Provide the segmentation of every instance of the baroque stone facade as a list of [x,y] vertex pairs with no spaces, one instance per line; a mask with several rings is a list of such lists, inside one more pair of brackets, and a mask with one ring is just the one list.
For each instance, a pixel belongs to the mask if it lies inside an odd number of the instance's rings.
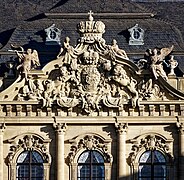
[[[70,38],[66,37],[56,59],[49,62],[43,67],[39,69],[40,63],[37,51],[29,48],[25,51],[23,47],[12,45],[10,50],[16,53],[19,63],[15,69],[18,78],[0,93],[0,176],[3,180],[26,179],[31,178],[49,180],[75,180],[86,179],[115,180],[151,178],[170,179],[182,179],[184,165],[183,161],[184,145],[183,126],[184,104],[184,94],[183,77],[178,80],[174,70],[179,64],[172,54],[174,46],[150,49],[145,50],[145,56],[139,59],[136,63],[131,60],[123,49],[119,47],[116,40],[112,38],[112,44],[108,45],[103,37],[106,27],[102,21],[95,21],[92,13],[90,10],[88,19],[80,22],[77,26],[77,31],[80,36],[75,47],[70,44]],[[164,68],[165,62],[169,70],[169,74]]]

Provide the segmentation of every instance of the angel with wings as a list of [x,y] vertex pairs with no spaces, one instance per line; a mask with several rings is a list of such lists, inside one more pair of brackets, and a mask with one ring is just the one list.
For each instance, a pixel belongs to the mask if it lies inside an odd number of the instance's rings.
[[160,76],[164,78],[166,80],[167,80],[167,76],[166,73],[163,68],[163,64],[166,56],[170,54],[174,47],[174,46],[169,47],[171,48],[163,48],[161,49],[155,48],[152,50],[150,49],[149,48],[145,54],[147,60],[148,58],[149,66],[156,80],[159,76]]
[[[32,51],[32,49],[27,49],[26,53],[23,48],[23,47],[19,46],[21,47],[18,48],[22,50],[20,51],[15,50],[16,53],[19,59],[20,65],[17,66],[17,70],[20,70],[25,77],[25,78],[27,82],[27,75],[31,69],[33,69],[39,66],[40,66],[40,64],[37,51],[35,50]],[[15,48],[15,46],[13,46],[11,47]]]

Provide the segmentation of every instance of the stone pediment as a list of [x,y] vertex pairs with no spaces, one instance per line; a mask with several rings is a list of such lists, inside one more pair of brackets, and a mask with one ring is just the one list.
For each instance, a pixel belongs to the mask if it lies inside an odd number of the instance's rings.
[[[156,102],[172,100],[184,100],[184,94],[178,91],[168,84],[167,80],[167,76],[162,67],[162,60],[172,51],[173,47],[169,48],[157,49],[158,53],[153,50],[149,50],[145,59],[140,60],[138,66],[129,59],[125,51],[119,48],[115,39],[113,39],[111,45],[107,45],[102,36],[105,31],[105,24],[100,21],[94,21],[93,18],[91,11],[89,14],[89,20],[80,22],[77,27],[80,37],[76,46],[74,48],[70,43],[70,38],[66,37],[59,53],[56,59],[50,62],[41,70],[35,70],[34,68],[39,65],[38,59],[34,52],[15,51],[22,62],[18,67],[21,73],[16,81],[9,87],[0,93],[0,101],[13,101],[25,103],[34,102],[39,104],[43,108],[51,108],[56,105],[57,108],[74,109],[82,114],[90,114],[93,112],[99,112],[105,109],[111,109],[113,108],[122,109],[125,105],[134,108],[145,102]],[[159,62],[154,61],[159,58]]]

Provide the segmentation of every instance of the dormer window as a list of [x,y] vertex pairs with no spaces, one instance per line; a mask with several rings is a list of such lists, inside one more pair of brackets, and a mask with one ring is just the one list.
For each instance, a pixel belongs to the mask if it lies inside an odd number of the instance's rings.
[[46,29],[45,28],[46,36],[46,42],[44,42],[48,45],[55,45],[60,44],[60,42],[61,30],[55,27],[55,24],[53,24],[53,25]]
[[130,32],[129,45],[144,45],[144,30],[137,26],[139,25],[137,23],[135,26],[127,30]]

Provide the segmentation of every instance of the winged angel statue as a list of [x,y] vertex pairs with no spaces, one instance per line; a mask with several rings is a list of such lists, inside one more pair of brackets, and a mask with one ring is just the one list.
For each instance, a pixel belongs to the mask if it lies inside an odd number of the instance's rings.
[[[38,56],[38,52],[35,50],[30,49],[29,47],[26,52],[22,46],[16,47],[18,46],[11,45],[12,49],[16,49],[14,51],[17,55],[19,59],[19,63],[21,63],[17,66],[17,70],[20,70],[21,72],[24,76],[27,82],[27,79],[28,81],[27,75],[31,69],[33,69],[39,66],[40,66],[39,58]],[[20,49],[19,51],[17,50]]]

